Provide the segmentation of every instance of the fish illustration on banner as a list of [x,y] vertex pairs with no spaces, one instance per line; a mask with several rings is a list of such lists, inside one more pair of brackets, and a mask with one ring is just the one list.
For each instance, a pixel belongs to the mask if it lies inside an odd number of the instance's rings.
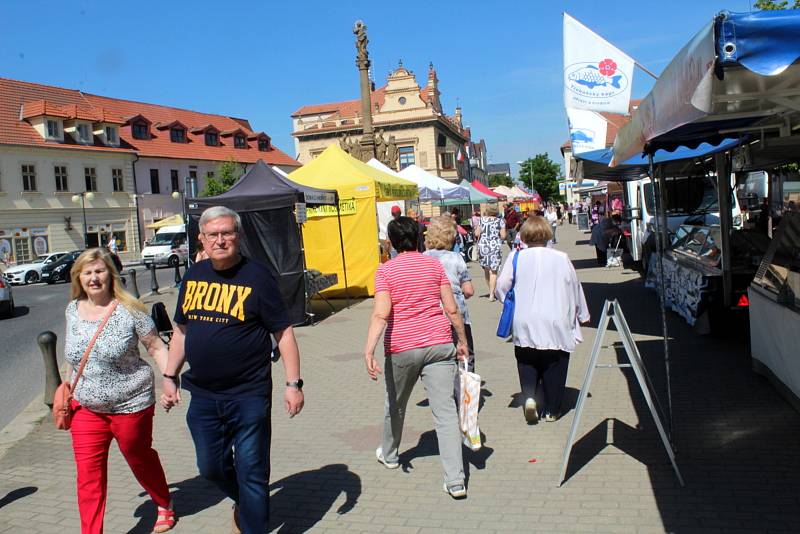
[[628,114],[635,61],[565,12],[564,17],[564,100],[566,108],[624,114]]
[[602,149],[606,147],[607,123],[606,119],[601,115],[595,112],[576,109],[567,109],[571,145],[573,154],[578,154],[593,150]]

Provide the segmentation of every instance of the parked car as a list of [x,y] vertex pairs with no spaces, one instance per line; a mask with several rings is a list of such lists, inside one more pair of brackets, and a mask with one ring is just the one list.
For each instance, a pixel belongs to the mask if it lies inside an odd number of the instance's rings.
[[41,272],[41,279],[49,284],[52,284],[59,281],[70,282],[70,270],[76,259],[84,251],[80,250],[75,250],[66,254],[56,261],[44,266]]
[[68,252],[55,252],[47,254],[41,255],[31,263],[16,265],[8,268],[4,273],[7,281],[12,284],[29,284],[39,282],[41,278],[41,274],[43,267],[58,260]]
[[15,308],[11,284],[5,280],[4,275],[0,275],[0,317],[9,318],[13,316]]
[[155,235],[146,245],[142,251],[141,255],[143,264],[147,267],[151,264],[165,264],[170,267],[174,267],[180,263],[186,264],[188,256],[188,247],[186,229],[186,225],[178,225],[166,226],[159,229]]

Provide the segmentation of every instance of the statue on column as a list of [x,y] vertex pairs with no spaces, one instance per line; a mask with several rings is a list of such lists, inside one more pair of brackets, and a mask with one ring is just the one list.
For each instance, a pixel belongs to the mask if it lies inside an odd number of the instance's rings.
[[378,161],[385,162],[388,145],[384,137],[384,133],[383,129],[379,129],[375,134],[375,157]]
[[366,33],[367,27],[363,22],[359,20],[354,25],[353,32],[356,36],[356,42],[357,54],[356,63],[359,68],[368,68],[370,63],[367,50],[368,38]]
[[386,165],[393,169],[397,169],[397,161],[399,153],[394,136],[390,136],[388,142],[386,146],[385,158],[383,161]]

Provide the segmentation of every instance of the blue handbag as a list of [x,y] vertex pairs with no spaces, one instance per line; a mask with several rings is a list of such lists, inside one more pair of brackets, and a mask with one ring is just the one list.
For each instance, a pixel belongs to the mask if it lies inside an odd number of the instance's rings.
[[515,308],[515,295],[514,291],[515,287],[517,267],[517,261],[519,254],[518,250],[514,255],[512,262],[513,270],[512,282],[511,287],[504,297],[503,307],[496,333],[498,337],[506,338],[511,335]]

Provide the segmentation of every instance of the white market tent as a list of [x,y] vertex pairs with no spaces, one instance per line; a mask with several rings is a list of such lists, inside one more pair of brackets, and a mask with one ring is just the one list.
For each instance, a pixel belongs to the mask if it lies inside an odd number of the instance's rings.
[[533,195],[527,193],[521,189],[517,186],[513,186],[515,187],[511,188],[512,196],[515,198],[519,198],[528,199],[533,198]]
[[470,191],[460,186],[443,179],[428,172],[414,165],[410,165],[398,173],[401,178],[408,180],[417,184],[419,191],[420,200],[426,201],[453,200],[463,200],[468,204],[470,197]]
[[513,198],[514,194],[511,188],[509,188],[506,186],[501,185],[493,188],[491,190],[498,194],[506,196],[508,198]]

